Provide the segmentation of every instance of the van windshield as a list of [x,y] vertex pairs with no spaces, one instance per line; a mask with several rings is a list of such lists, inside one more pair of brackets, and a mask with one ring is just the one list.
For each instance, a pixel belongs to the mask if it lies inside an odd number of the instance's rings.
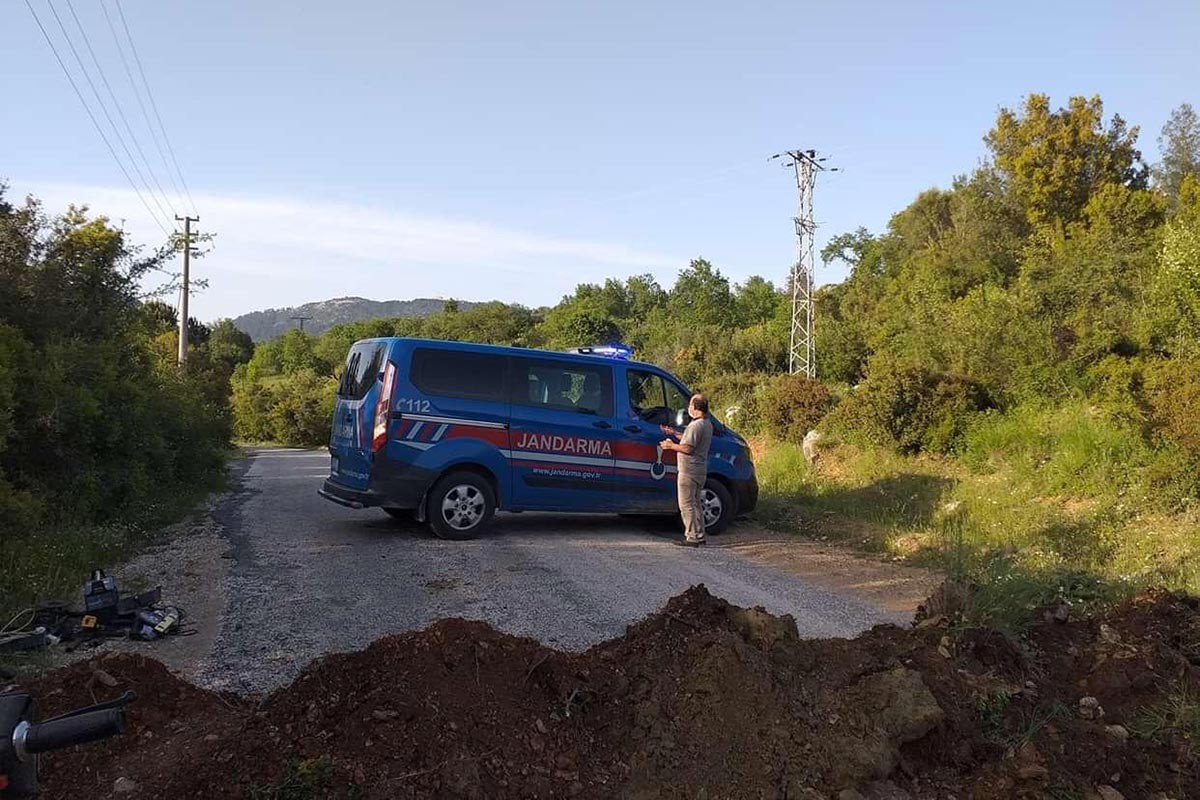
[[338,387],[338,396],[345,399],[358,400],[364,398],[378,378],[379,372],[382,368],[386,344],[366,342],[354,345],[348,354]]

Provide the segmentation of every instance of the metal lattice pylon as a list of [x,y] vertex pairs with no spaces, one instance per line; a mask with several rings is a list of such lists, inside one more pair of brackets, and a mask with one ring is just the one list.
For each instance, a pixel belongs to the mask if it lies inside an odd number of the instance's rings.
[[814,240],[816,227],[813,216],[813,197],[816,173],[824,169],[814,150],[801,151],[797,150],[777,155],[791,160],[783,165],[794,169],[797,187],[797,214],[794,219],[797,247],[797,256],[789,277],[792,299],[792,308],[789,350],[789,373],[802,373],[809,378],[816,377],[816,360],[814,330],[814,297],[815,287]]

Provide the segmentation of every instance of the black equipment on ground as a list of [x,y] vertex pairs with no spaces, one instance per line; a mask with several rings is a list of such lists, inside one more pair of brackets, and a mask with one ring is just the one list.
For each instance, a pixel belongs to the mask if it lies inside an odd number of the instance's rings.
[[0,693],[0,800],[33,797],[38,793],[38,754],[45,752],[90,742],[126,732],[126,724],[124,708],[137,697],[133,692],[126,692],[121,698],[72,711],[46,721],[37,722],[37,705],[32,696],[24,692]]

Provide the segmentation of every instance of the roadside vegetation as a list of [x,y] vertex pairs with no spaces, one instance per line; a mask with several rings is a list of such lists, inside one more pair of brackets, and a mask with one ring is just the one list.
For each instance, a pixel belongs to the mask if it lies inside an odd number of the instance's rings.
[[[1000,617],[1050,596],[1090,600],[1149,584],[1200,590],[1200,122],[1189,105],[1177,108],[1159,138],[1160,159],[1153,163],[1138,149],[1139,130],[1105,111],[1099,98],[1074,97],[1058,109],[1044,95],[1030,95],[1016,109],[1003,109],[984,138],[989,158],[945,187],[924,190],[879,233],[861,229],[832,238],[821,258],[849,267],[849,278],[817,292],[819,382],[786,374],[791,291],[758,276],[733,285],[712,262],[697,257],[665,288],[647,275],[583,285],[550,309],[491,302],[464,308],[451,299],[433,316],[346,323],[315,337],[298,330],[256,346],[228,323],[191,326],[193,362],[184,373],[174,367],[173,310],[137,294],[136,286],[172,252],[139,255],[106,221],[75,210],[49,221],[36,206],[0,205],[0,462],[0,607],[72,586],[87,566],[127,547],[219,482],[227,439],[314,447],[327,443],[334,394],[345,353],[357,338],[400,335],[558,349],[619,339],[710,395],[719,416],[756,440],[762,488],[760,519],[771,526],[849,542],[890,556],[939,566],[964,581],[1004,588],[981,615]],[[814,428],[822,435],[811,464],[800,445]]]
[[56,218],[47,217],[36,201],[13,204],[0,184],[0,627],[7,623],[13,612],[34,600],[75,595],[92,567],[109,564],[147,539],[159,525],[178,518],[223,480],[231,422],[228,381],[234,365],[250,357],[252,342],[226,322],[210,328],[193,322],[189,334],[193,348],[188,370],[176,368],[176,317],[172,307],[139,295],[139,283],[161,271],[172,247],[147,255],[137,252],[108,220],[75,208]]

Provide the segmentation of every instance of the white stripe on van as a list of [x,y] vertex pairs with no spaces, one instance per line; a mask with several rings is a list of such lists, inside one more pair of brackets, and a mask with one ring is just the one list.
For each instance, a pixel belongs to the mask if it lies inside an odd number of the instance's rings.
[[405,438],[411,440],[416,439],[417,435],[426,423],[422,421],[418,421],[412,428],[408,433]]
[[444,423],[443,422],[437,430],[431,440],[435,442],[439,441],[448,429],[450,424]]
[[507,423],[438,416],[402,412],[400,416],[404,419],[419,420],[432,423],[459,424],[477,427],[504,429],[509,428]]

